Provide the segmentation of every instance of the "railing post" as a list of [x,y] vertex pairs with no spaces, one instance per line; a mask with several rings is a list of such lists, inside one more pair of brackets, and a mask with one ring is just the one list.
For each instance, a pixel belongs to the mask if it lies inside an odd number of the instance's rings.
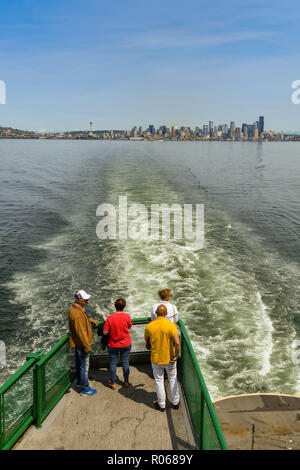
[[35,400],[35,412],[36,426],[37,428],[41,428],[42,424],[42,417],[43,409],[45,398],[45,370],[44,366],[40,367],[36,365],[34,372],[34,376],[35,394],[34,392]]
[[[33,371],[33,407],[34,409],[33,414],[36,421],[36,427],[39,428],[41,427],[41,419],[43,402],[43,398],[45,395],[44,391],[45,389],[45,381],[43,375],[44,375],[42,370],[41,372],[41,368],[36,365]],[[26,356],[26,359],[34,358],[37,362],[44,353],[45,349],[41,349],[35,353],[32,353]]]
[[200,421],[201,419],[200,428],[201,432],[200,437],[200,450],[204,450],[205,428],[204,413],[204,409],[205,401],[203,392],[201,390],[201,395],[200,414]]
[[4,395],[0,394],[0,449],[2,449],[4,442],[4,409],[3,396]]

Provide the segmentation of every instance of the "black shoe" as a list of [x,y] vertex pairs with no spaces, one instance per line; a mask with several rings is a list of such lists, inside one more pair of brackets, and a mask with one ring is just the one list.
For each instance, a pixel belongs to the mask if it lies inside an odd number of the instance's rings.
[[160,411],[163,412],[165,411],[165,408],[161,408],[156,400],[154,403],[155,408]]
[[175,405],[173,404],[172,403],[172,408],[175,409],[179,409],[180,403],[179,403]]

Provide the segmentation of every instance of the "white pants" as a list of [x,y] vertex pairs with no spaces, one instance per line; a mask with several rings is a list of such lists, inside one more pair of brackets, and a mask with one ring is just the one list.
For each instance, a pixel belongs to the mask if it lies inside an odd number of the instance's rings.
[[172,404],[176,406],[179,402],[179,398],[177,376],[177,361],[167,364],[159,365],[152,363],[152,367],[156,386],[156,390],[158,403],[161,408],[166,408],[166,396],[164,382],[164,370],[166,370],[168,376],[170,388]]

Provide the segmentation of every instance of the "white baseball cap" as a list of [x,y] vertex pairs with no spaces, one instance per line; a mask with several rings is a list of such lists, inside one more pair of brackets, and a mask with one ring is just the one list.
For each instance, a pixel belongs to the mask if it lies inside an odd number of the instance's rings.
[[81,299],[87,300],[92,296],[88,294],[83,290],[79,290],[75,292],[75,297]]

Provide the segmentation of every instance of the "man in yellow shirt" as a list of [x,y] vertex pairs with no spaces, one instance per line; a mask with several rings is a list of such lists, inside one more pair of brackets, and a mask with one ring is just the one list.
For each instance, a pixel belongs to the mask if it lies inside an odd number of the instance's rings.
[[174,323],[166,319],[167,309],[164,305],[159,305],[156,311],[157,318],[149,323],[145,330],[145,335],[146,345],[150,343],[151,347],[151,362],[156,386],[157,400],[154,404],[159,411],[165,411],[166,407],[166,396],[164,384],[164,370],[166,370],[169,381],[173,408],[178,409],[179,405],[179,398],[177,376],[177,365],[176,361],[179,356],[180,348],[180,341],[177,329]]
[[89,355],[91,351],[91,346],[93,342],[92,328],[91,328],[90,323],[97,325],[97,321],[89,318],[84,308],[88,303],[90,297],[92,297],[83,290],[80,290],[75,293],[75,301],[72,305],[69,312],[69,343],[71,347],[75,347],[75,362],[77,381],[77,385],[81,390],[80,395],[83,396],[93,395],[98,391],[89,387],[88,373],[89,371]]

